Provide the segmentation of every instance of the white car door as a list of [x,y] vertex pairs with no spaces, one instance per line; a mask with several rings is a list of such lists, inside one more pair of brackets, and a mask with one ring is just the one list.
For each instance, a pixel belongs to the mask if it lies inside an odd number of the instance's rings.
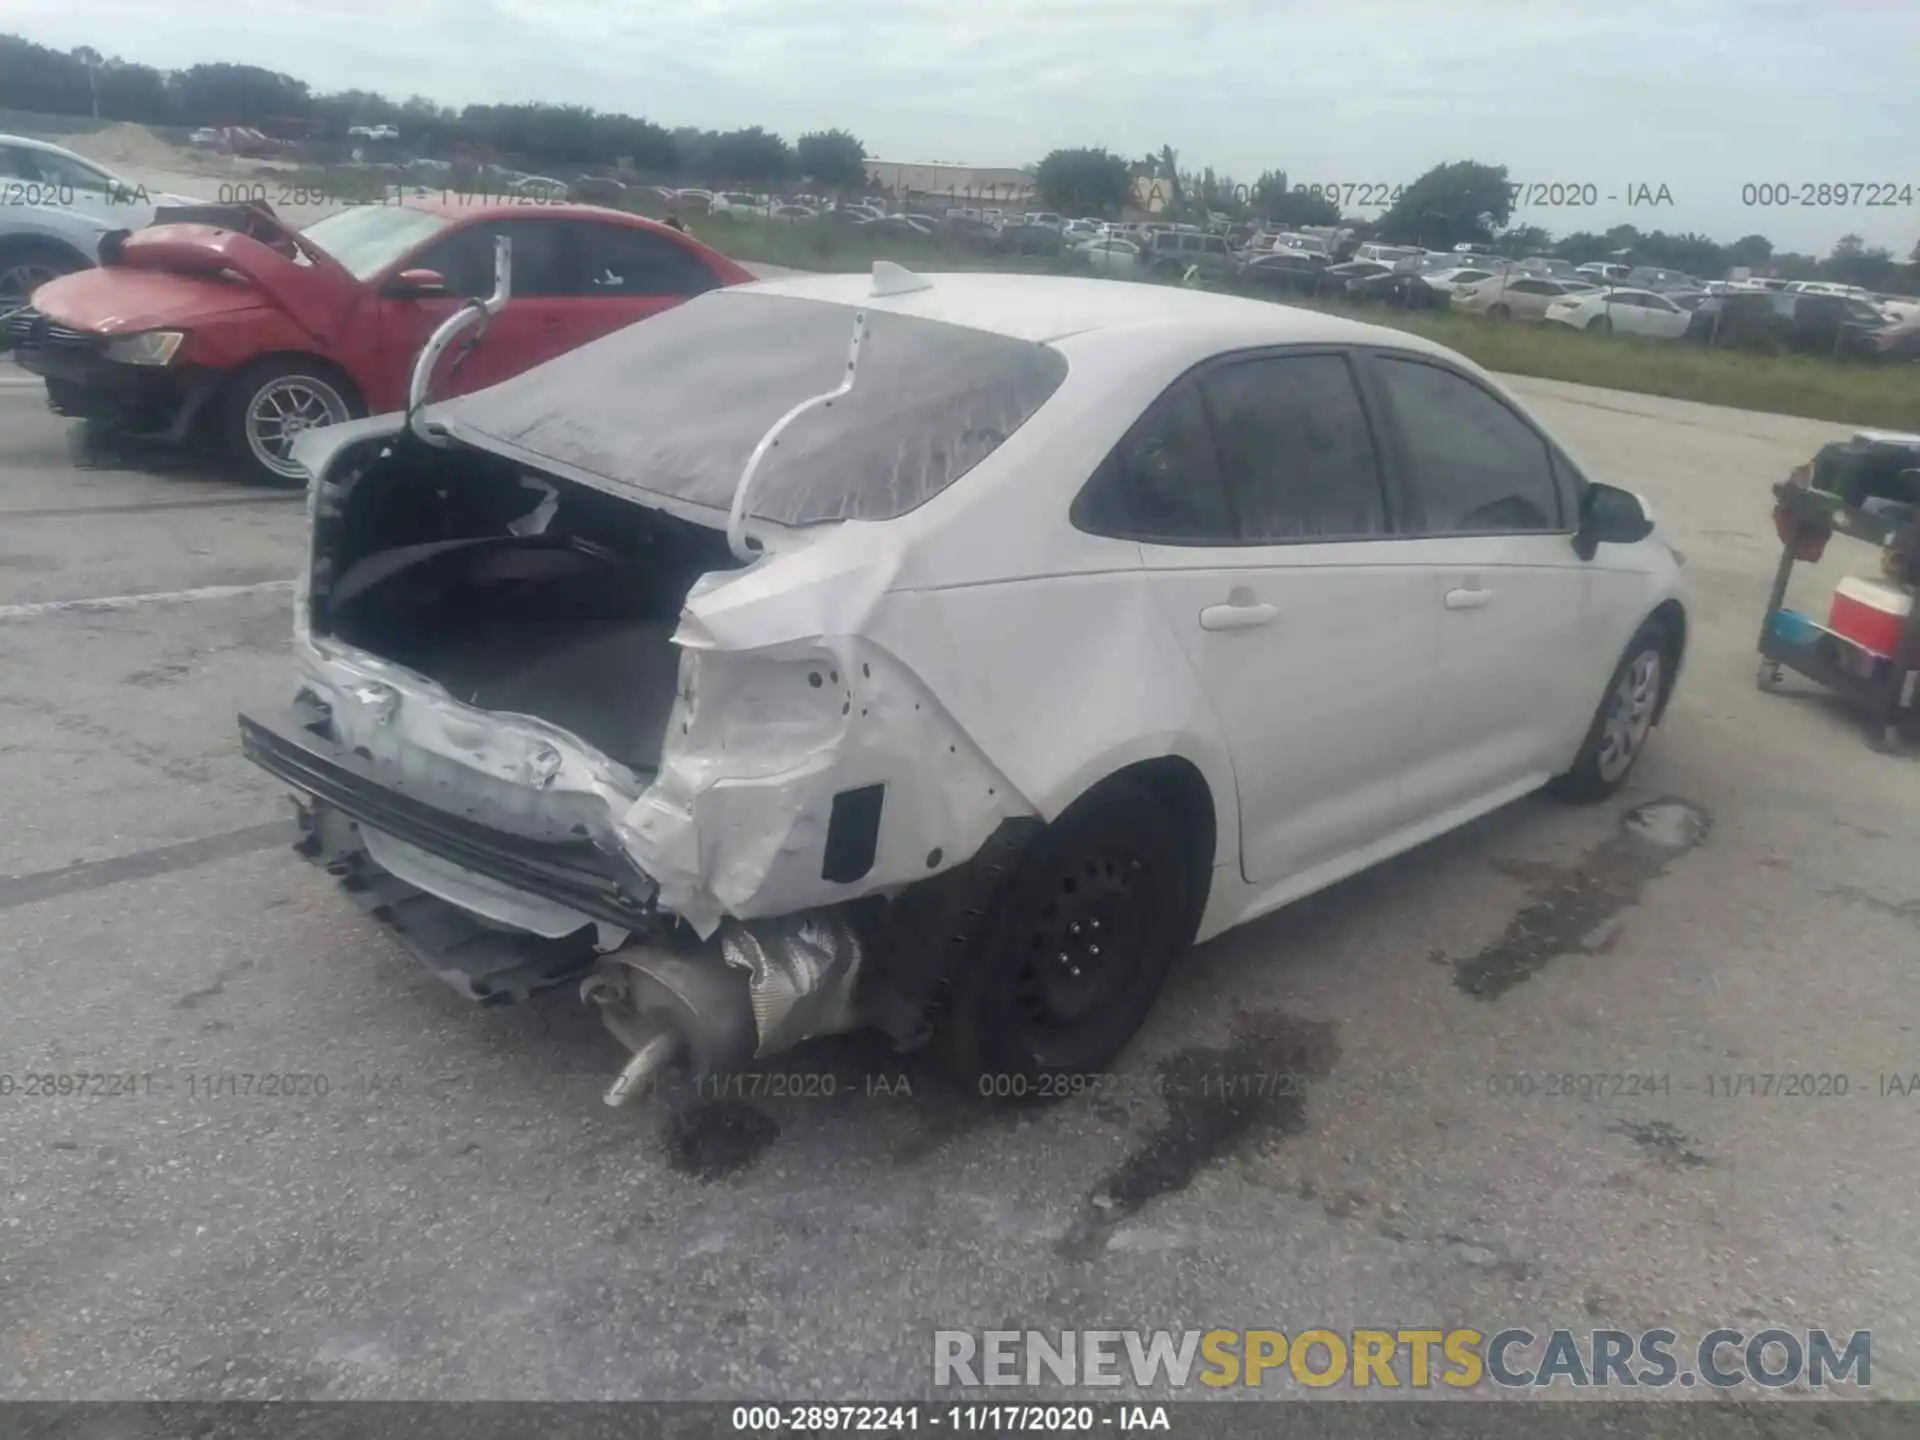
[[1107,463],[1088,494],[1106,494],[1113,521],[1087,526],[1139,540],[1161,612],[1184,648],[1230,752],[1239,800],[1243,878],[1274,885],[1336,862],[1397,829],[1401,821],[1400,770],[1410,733],[1419,719],[1435,658],[1438,611],[1424,602],[1429,580],[1413,562],[1414,544],[1393,536],[1372,424],[1343,353],[1260,352],[1223,359],[1176,384],[1147,412]]
[[1505,302],[1516,318],[1536,322],[1543,319],[1548,305],[1564,293],[1558,284],[1551,281],[1537,278],[1518,278],[1510,281],[1506,288]]
[[1641,297],[1643,333],[1653,338],[1676,339],[1684,335],[1690,324],[1691,314],[1661,294],[1647,293]]
[[1688,328],[1689,314],[1661,296],[1650,292],[1628,291],[1615,294],[1609,311],[1615,331],[1641,335],[1649,338],[1668,339],[1678,338]]
[[1402,789],[1411,823],[1455,823],[1538,785],[1562,767],[1572,751],[1567,741],[1587,726],[1591,674],[1601,662],[1586,619],[1590,598],[1586,567],[1571,545],[1576,523],[1573,477],[1557,476],[1549,444],[1536,428],[1477,380],[1437,359],[1375,351],[1365,366],[1387,425],[1408,528],[1420,534],[1421,605],[1439,620],[1438,659],[1433,686],[1411,740]]

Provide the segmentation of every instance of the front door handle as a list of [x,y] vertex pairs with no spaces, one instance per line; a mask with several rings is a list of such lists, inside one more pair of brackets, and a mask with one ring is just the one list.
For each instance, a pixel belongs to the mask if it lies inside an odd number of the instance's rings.
[[1493,597],[1493,591],[1476,588],[1460,588],[1448,591],[1445,596],[1445,607],[1450,610],[1465,610],[1481,608],[1489,603]]
[[1252,628],[1268,624],[1278,616],[1278,610],[1274,605],[1265,603],[1235,604],[1229,603],[1209,606],[1201,610],[1199,620],[1202,630],[1217,631]]

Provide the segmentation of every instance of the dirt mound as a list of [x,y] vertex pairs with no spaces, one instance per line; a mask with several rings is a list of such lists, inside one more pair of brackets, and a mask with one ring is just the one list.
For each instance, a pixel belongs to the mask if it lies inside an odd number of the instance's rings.
[[75,152],[106,165],[159,167],[180,170],[190,157],[189,152],[162,139],[145,126],[133,123],[123,122],[108,125],[97,131],[72,137],[65,143]]

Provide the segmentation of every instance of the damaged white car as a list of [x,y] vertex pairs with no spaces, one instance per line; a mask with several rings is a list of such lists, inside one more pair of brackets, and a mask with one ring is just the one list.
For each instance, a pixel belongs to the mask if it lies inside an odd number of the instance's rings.
[[634,1054],[606,1097],[619,1104],[663,1072],[739,1068],[811,1036],[871,1025],[906,1047],[932,1042],[964,1072],[1034,1076],[1099,1070],[1128,1042],[1185,949],[1547,784],[1592,799],[1621,785],[1669,699],[1687,638],[1679,562],[1634,494],[1590,482],[1514,400],[1468,362],[1415,336],[1252,300],[1108,281],[980,274],[921,277],[882,264],[873,276],[802,277],[715,292],[464,399],[314,432],[298,452],[313,474],[311,563],[296,603],[297,693],[286,712],[240,717],[246,753],[295,790],[308,854],[440,974],[485,1001],[576,982]]

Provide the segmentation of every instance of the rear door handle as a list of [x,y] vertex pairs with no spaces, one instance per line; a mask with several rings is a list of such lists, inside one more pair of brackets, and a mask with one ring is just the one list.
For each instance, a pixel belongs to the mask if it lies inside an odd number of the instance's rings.
[[1464,610],[1481,608],[1489,603],[1494,595],[1490,590],[1475,588],[1459,588],[1448,591],[1445,596],[1445,607],[1450,610]]
[[1277,617],[1278,611],[1273,604],[1259,603],[1241,605],[1228,603],[1209,606],[1201,610],[1199,620],[1202,630],[1218,631],[1259,627],[1269,623]]

